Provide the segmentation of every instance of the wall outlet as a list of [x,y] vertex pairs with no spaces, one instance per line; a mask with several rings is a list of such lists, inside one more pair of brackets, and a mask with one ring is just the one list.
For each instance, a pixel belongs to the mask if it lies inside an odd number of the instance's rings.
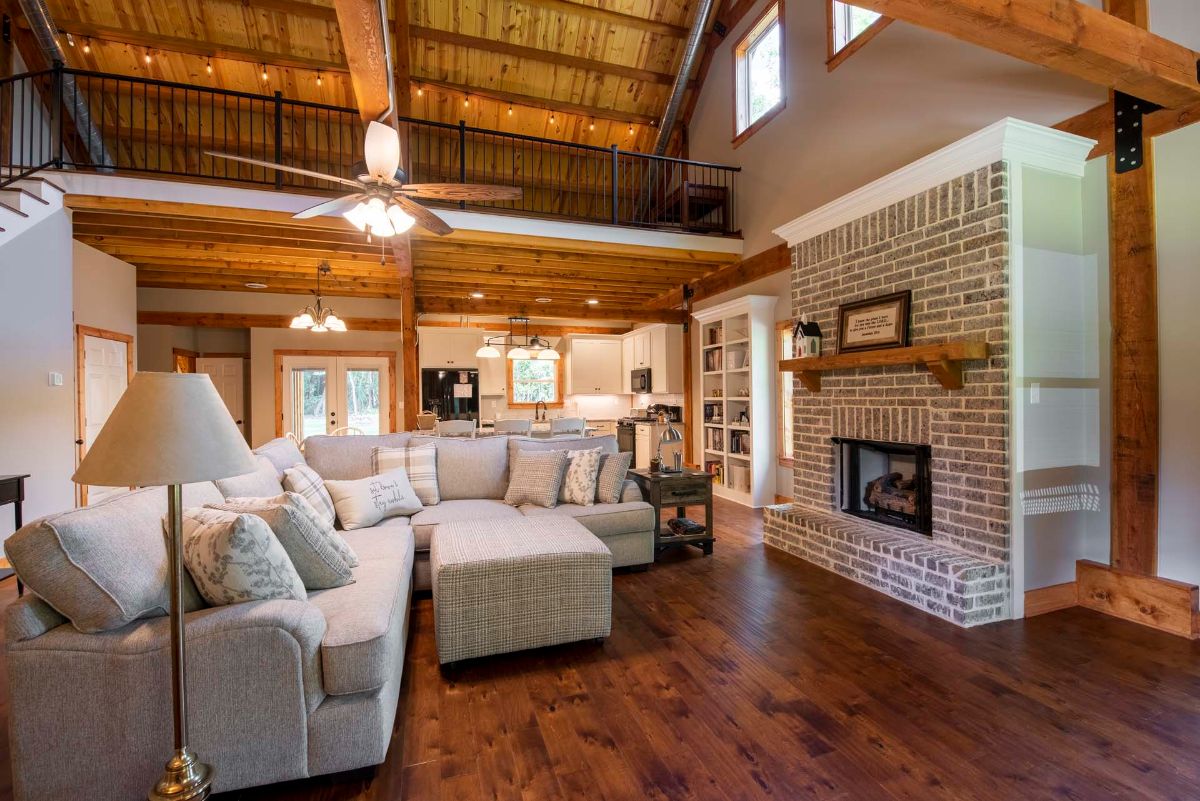
[[1031,383],[1030,388],[1030,405],[1036,405],[1040,403],[1040,383]]
[[63,386],[63,374],[60,372],[50,372],[48,378],[49,386],[55,387],[59,387]]

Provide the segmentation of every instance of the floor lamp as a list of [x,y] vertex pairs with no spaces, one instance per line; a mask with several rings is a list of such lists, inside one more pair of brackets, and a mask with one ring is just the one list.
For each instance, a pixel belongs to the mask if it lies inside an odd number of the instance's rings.
[[113,487],[165,487],[168,497],[168,545],[174,751],[161,778],[148,795],[150,801],[186,801],[208,798],[214,772],[188,748],[183,592],[182,525],[182,485],[245,474],[255,469],[254,457],[207,374],[136,373],[72,478],[78,484]]

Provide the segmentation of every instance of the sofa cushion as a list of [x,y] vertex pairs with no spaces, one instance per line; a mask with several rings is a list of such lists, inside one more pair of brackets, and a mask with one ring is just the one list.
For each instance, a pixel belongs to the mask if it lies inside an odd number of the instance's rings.
[[295,493],[304,498],[316,512],[321,520],[331,526],[335,524],[336,512],[332,498],[325,486],[323,478],[314,470],[305,464],[299,464],[285,470],[283,485],[287,491]]
[[401,672],[403,666],[395,663],[390,655],[396,653],[397,639],[403,636],[405,611],[409,594],[413,559],[413,538],[400,524],[383,536],[373,537],[368,548],[365,534],[384,535],[380,530],[362,529],[351,541],[361,555],[361,565],[354,570],[355,583],[344,587],[310,593],[309,600],[326,618],[326,632],[321,646],[323,687],[331,696],[373,691]]
[[244,514],[209,508],[185,509],[183,516],[183,558],[186,567],[205,599],[214,606],[276,599],[306,601],[307,595],[301,579],[283,547],[263,518],[253,514]]
[[558,497],[559,503],[577,503],[581,505],[592,505],[595,501],[597,480],[603,454],[600,448],[569,451],[569,459]]
[[297,493],[289,492],[273,498],[230,498],[221,504],[208,507],[231,512],[256,515],[266,522],[283,547],[307,590],[316,590],[342,586],[352,581],[351,566],[334,542],[336,533],[331,526],[321,519],[309,503]]
[[551,451],[566,450],[570,451],[600,449],[603,454],[617,453],[619,449],[615,436],[605,435],[606,436],[588,437],[573,436],[549,438],[517,437],[510,437],[508,441],[509,461],[513,461],[515,454],[521,451]]
[[503,499],[509,483],[509,466],[507,437],[490,437],[478,439],[453,438],[413,437],[412,444],[417,445],[433,442],[437,448],[437,470],[440,500],[489,499]]
[[413,538],[414,534],[408,518],[404,517],[386,518],[373,527],[343,532],[344,538],[359,556],[359,564],[372,559],[387,558],[395,558],[394,545],[391,540],[406,538]]
[[281,480],[285,470],[298,464],[303,464],[305,460],[294,439],[287,437],[278,437],[253,450],[253,452],[270,460],[276,470],[277,478]]
[[601,538],[623,534],[654,530],[654,511],[650,504],[640,501],[584,506],[573,504],[561,504],[552,509],[531,505],[521,506],[521,512],[528,517],[539,517],[547,515],[559,514],[569,516],[575,519],[597,537]]
[[[117,629],[139,618],[165,616],[169,610],[167,545],[161,520],[167,511],[167,490],[159,486],[122,494],[91,506],[56,514],[30,523],[8,538],[3,548],[23,583],[83,632],[92,633]],[[184,486],[184,506],[198,506],[224,500],[211,481]],[[184,606],[189,611],[205,606],[190,578],[185,581]]]
[[252,472],[238,476],[216,480],[214,483],[225,498],[274,497],[281,495],[284,491],[276,467],[268,457],[260,455],[255,457],[257,468]]
[[445,501],[437,506],[426,508],[409,519],[414,533],[417,551],[425,551],[429,549],[431,536],[438,525],[442,523],[481,519],[509,519],[518,518],[522,515],[517,509],[501,501],[485,499]]
[[624,487],[632,460],[633,454],[629,452],[605,454],[602,458],[596,486],[596,503],[601,504],[617,503],[623,499]]
[[304,449],[305,461],[323,478],[329,480],[356,480],[373,475],[372,454],[375,447],[404,447],[410,440],[410,433],[395,433],[393,434],[344,436],[318,435],[305,438]]

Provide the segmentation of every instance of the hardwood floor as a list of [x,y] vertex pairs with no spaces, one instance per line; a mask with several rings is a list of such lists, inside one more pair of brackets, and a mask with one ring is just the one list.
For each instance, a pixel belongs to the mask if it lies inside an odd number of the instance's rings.
[[[761,514],[718,501],[718,543],[708,559],[694,550],[666,555],[647,573],[618,573],[614,578],[613,633],[609,641],[478,660],[445,677],[436,666],[431,601],[416,601],[397,731],[387,762],[376,769],[224,795],[223,800],[449,801],[569,799],[738,801],[753,799],[799,799],[988,801],[992,799],[1200,799],[1200,645],[1079,609],[969,630],[958,629],[849,581],[760,545]],[[13,593],[11,581],[0,585],[0,602],[8,603]],[[9,791],[6,757],[0,770],[0,791]]]

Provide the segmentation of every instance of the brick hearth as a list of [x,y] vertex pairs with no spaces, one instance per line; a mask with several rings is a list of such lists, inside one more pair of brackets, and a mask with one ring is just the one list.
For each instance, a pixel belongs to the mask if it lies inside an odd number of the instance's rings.
[[[795,245],[792,250],[792,315],[818,321],[824,334],[823,353],[836,353],[837,305],[907,289],[912,291],[911,345],[932,344],[952,338],[986,339],[993,355],[986,361],[965,362],[963,390],[945,390],[923,366],[861,368],[824,374],[821,393],[810,393],[797,382],[794,398],[795,441],[794,504],[769,508],[765,514],[764,543],[790,552],[961,625],[974,625],[1006,616],[1010,591],[1009,380],[1008,371],[1009,217],[1006,165],[999,161]],[[836,451],[831,439],[837,436],[931,445],[932,451],[933,539],[844,515],[837,507]]]

